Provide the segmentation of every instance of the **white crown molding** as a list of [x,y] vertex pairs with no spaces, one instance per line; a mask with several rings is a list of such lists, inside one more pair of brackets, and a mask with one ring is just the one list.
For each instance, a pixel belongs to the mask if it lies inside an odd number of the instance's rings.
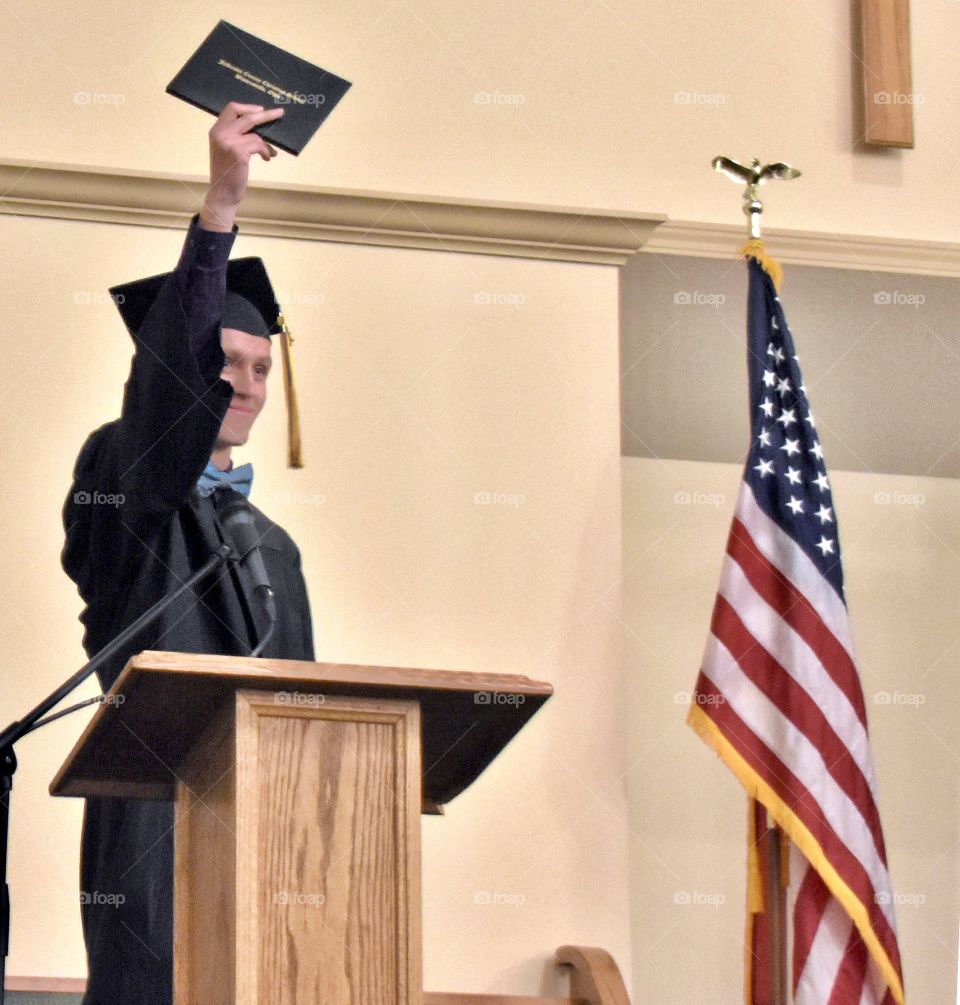
[[[947,277],[960,277],[960,244],[770,228],[764,228],[764,238],[769,253],[781,263],[848,269],[870,272],[888,272]],[[745,226],[669,220],[658,227],[640,250],[645,253],[728,259],[734,258],[747,239]]]
[[[249,187],[238,222],[245,233],[276,237],[610,265],[621,265],[643,245],[665,216],[336,189],[280,184],[253,184]],[[204,178],[15,160],[0,160],[0,213],[182,229],[200,204],[208,182]]]

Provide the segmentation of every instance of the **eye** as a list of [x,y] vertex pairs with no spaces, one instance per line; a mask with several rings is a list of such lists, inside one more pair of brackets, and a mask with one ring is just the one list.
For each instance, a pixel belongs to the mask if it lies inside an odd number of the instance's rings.
[[228,356],[224,355],[222,365],[222,369],[227,369],[231,365],[232,361]]

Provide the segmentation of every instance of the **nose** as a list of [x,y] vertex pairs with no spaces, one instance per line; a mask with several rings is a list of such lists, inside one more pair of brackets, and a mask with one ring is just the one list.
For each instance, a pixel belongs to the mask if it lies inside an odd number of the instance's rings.
[[249,396],[252,390],[253,384],[253,378],[249,367],[243,363],[232,368],[231,381],[235,395],[243,397]]

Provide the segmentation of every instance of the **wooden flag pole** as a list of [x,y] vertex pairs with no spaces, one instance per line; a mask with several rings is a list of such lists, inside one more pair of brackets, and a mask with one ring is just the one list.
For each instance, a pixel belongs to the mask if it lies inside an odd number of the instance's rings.
[[787,990],[786,902],[785,889],[782,883],[782,832],[775,824],[767,830],[765,837],[767,845],[767,869],[766,882],[767,906],[766,915],[770,930],[771,963],[772,1005],[788,1005]]
[[[788,994],[786,889],[783,880],[786,864],[783,860],[783,834],[757,801],[751,799],[749,804],[751,845],[750,860],[757,868],[753,869],[752,893],[748,893],[748,911],[762,913],[767,927],[762,937],[754,926],[757,920],[754,912],[749,925],[747,1005],[788,1005]],[[722,155],[712,160],[713,169],[744,186],[743,211],[747,217],[748,243],[743,253],[757,259],[779,288],[780,266],[766,254],[762,242],[760,186],[770,180],[790,180],[800,176],[800,171],[783,162],[776,162],[764,165],[755,157],[750,164],[742,164]],[[748,424],[752,432],[754,418],[751,407]],[[762,905],[759,898],[756,886],[762,886]]]

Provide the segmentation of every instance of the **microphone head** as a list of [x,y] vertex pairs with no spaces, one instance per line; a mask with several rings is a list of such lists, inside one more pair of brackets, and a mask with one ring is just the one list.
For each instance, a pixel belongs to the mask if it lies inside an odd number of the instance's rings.
[[259,537],[255,525],[253,511],[250,505],[244,497],[237,494],[237,498],[231,500],[218,511],[220,520],[228,537],[228,543],[233,548],[235,561],[243,561],[251,551],[259,545]]

